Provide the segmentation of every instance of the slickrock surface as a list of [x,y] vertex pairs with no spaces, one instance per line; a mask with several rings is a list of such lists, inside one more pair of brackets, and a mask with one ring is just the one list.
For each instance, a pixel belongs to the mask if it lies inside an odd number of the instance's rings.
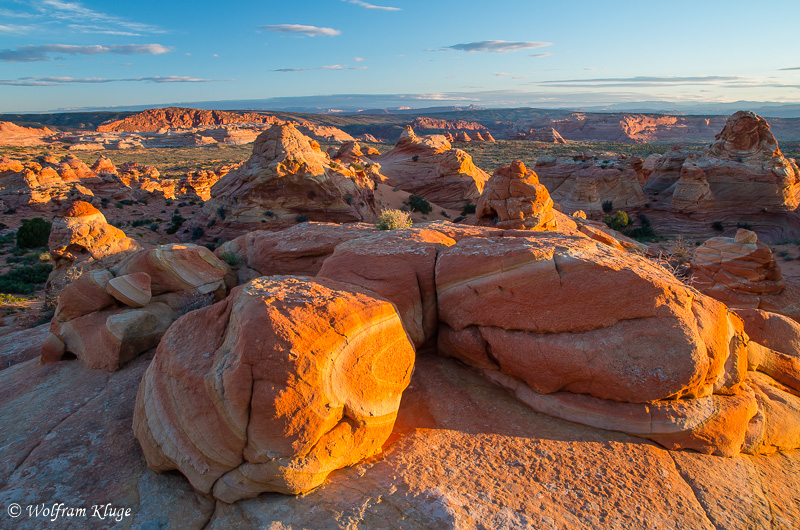
[[483,224],[490,224],[498,228],[532,230],[551,230],[557,228],[553,206],[553,201],[544,185],[540,184],[538,177],[534,171],[528,170],[520,160],[516,160],[509,165],[497,169],[488,181],[476,204],[476,218]]
[[22,127],[10,122],[0,122],[0,145],[7,146],[39,146],[45,143],[43,139],[54,135],[54,132],[47,128],[38,129],[34,128]]
[[284,227],[296,223],[297,216],[305,216],[305,220],[340,222],[372,221],[377,215],[373,192],[374,184],[371,179],[343,166],[331,162],[327,155],[320,150],[318,144],[300,133],[292,124],[274,126],[260,135],[255,143],[251,157],[241,166],[222,177],[211,189],[211,198],[204,207],[208,217],[216,222],[215,230],[222,230],[237,235],[250,230],[263,228],[261,221]]
[[[769,456],[722,458],[689,452],[671,452],[640,438],[578,425],[539,414],[453,359],[424,355],[418,357],[412,381],[401,401],[393,438],[380,456],[330,474],[324,486],[299,497],[264,495],[229,505],[195,493],[188,481],[178,474],[158,474],[148,469],[131,427],[137,388],[150,360],[142,356],[117,373],[88,370],[76,361],[40,366],[31,361],[0,372],[0,441],[0,503],[38,504],[62,496],[79,506],[108,503],[131,508],[132,515],[118,525],[122,528],[168,525],[186,528],[284,527],[307,528],[516,528],[525,527],[649,529],[655,527],[724,529],[757,528],[792,528],[800,518],[800,495],[795,486],[800,467],[800,451]],[[44,519],[15,518],[14,528],[41,528]],[[109,521],[84,520],[81,527],[106,528]]]
[[461,209],[465,204],[474,203],[480,195],[489,176],[482,170],[475,166],[470,155],[460,149],[453,149],[449,141],[442,135],[417,136],[411,128],[407,127],[394,148],[381,156],[375,156],[374,160],[381,164],[381,173],[387,177],[387,183],[410,193],[419,195],[430,201],[446,208]]
[[139,390],[133,426],[150,467],[158,471],[179,469],[196,489],[230,503],[262,492],[301,493],[319,486],[331,471],[353,464],[380,451],[392,431],[402,391],[408,386],[414,361],[414,351],[392,304],[350,285],[328,280],[278,276],[257,279],[236,290],[226,301],[186,315],[173,326],[163,340]]

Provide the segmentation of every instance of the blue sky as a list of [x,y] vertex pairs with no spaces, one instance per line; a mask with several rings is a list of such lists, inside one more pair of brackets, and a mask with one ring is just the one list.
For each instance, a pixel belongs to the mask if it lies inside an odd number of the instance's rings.
[[74,108],[341,94],[403,94],[412,107],[434,106],[442,102],[498,106],[526,106],[585,105],[652,100],[724,102],[737,100],[800,102],[800,32],[789,29],[797,0],[779,0],[762,7],[749,1],[584,1],[388,0],[238,1],[233,2],[142,0],[131,2],[44,0],[0,0],[0,112],[39,111]]

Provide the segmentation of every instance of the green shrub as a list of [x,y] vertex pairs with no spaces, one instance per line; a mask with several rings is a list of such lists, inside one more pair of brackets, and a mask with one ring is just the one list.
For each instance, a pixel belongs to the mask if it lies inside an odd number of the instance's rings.
[[602,202],[602,211],[606,213],[610,213],[613,209],[613,204],[612,200],[607,200]]
[[241,263],[242,259],[236,252],[229,251],[222,253],[221,258],[224,262],[230,266],[235,266]]
[[603,220],[606,225],[613,229],[622,232],[630,224],[630,220],[626,212],[618,210],[614,216],[605,216]]
[[431,212],[433,208],[427,200],[420,196],[412,194],[408,199],[408,203],[411,210],[419,212],[423,214],[427,214]]
[[34,248],[47,246],[52,224],[39,217],[29,220],[23,221],[21,227],[17,230],[16,237],[17,246],[21,248]]
[[712,228],[717,231],[721,232],[724,231],[724,226],[722,222],[720,221],[714,221],[712,224]]
[[0,275],[0,293],[15,294],[32,294],[36,289],[37,285],[42,284],[46,282],[49,274],[53,269],[52,265],[45,263],[36,263],[38,264],[13,269],[7,273]]
[[407,228],[412,226],[412,221],[409,213],[394,209],[389,210],[384,210],[379,217],[375,226],[381,230],[392,230],[400,228]]
[[461,215],[462,216],[466,216],[470,214],[474,214],[476,211],[476,204],[469,203],[465,205],[464,206],[462,210]]
[[304,214],[301,214],[296,216],[296,222],[299,223],[307,222],[309,220],[308,216]]
[[191,241],[195,241],[204,235],[204,229],[201,227],[197,226],[192,229],[191,236]]

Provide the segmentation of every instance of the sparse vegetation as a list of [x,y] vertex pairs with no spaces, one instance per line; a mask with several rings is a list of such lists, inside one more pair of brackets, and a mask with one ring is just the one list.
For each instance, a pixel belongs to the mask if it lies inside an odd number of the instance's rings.
[[465,217],[470,214],[474,214],[476,211],[476,204],[470,203],[466,204],[465,204],[461,212],[461,216]]
[[602,208],[603,212],[608,213],[610,213],[613,209],[613,201],[611,200],[604,200],[602,204]]
[[308,216],[304,214],[299,214],[301,215],[297,215],[295,219],[297,223],[303,223],[308,221],[309,220]]
[[38,263],[31,266],[25,266],[14,269],[4,274],[0,275],[0,293],[15,294],[31,294],[35,292],[38,287],[46,282],[49,274],[54,269],[52,265],[45,263]]
[[433,208],[429,202],[424,198],[418,195],[413,194],[408,197],[408,205],[411,211],[416,211],[425,214],[432,212]]
[[52,224],[40,217],[29,220],[23,220],[22,224],[16,234],[16,243],[19,248],[35,248],[47,246]]
[[222,253],[221,258],[228,265],[233,267],[239,265],[243,261],[241,257],[236,253],[232,251]]
[[712,224],[712,228],[716,231],[723,232],[724,230],[724,226],[722,222],[720,221],[714,221]]
[[412,222],[410,214],[396,209],[392,209],[388,210],[384,210],[378,218],[376,225],[380,230],[392,230],[402,228],[407,228],[412,226]]

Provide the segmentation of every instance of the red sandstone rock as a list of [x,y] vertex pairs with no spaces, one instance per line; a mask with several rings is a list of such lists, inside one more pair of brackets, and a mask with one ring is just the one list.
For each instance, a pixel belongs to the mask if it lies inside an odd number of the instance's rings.
[[253,113],[237,113],[170,107],[169,108],[149,109],[123,119],[105,123],[98,127],[98,132],[113,131],[144,132],[155,132],[163,128],[194,128],[204,126],[217,126],[228,124],[245,122],[250,123],[263,123],[274,124],[283,122],[272,116]]
[[416,346],[421,346],[437,335],[438,324],[434,270],[439,251],[456,243],[450,237],[434,230],[414,227],[407,229],[393,230],[339,244],[331,256],[325,259],[318,276],[349,283],[365,288],[391,301],[396,307],[405,329]]
[[800,203],[800,170],[794,162],[784,157],[766,121],[753,113],[740,111],[731,116],[713,144],[698,156],[687,158],[682,167],[680,178],[674,189],[671,206],[676,212],[701,214],[709,219],[735,210],[737,215],[756,214],[765,209],[772,212],[794,211]]
[[372,180],[329,160],[316,143],[304,136],[292,125],[282,125],[273,127],[260,135],[255,143],[251,157],[240,167],[223,176],[211,189],[211,198],[204,207],[209,217],[230,231],[263,228],[262,220],[282,226],[296,223],[299,215],[315,221],[349,222],[375,219],[376,213]]
[[373,157],[381,166],[381,174],[386,176],[387,184],[421,196],[430,201],[446,208],[460,209],[466,204],[475,202],[480,195],[489,176],[474,165],[471,157],[464,151],[452,148],[450,143],[443,135],[419,136],[408,126],[395,147],[384,155]]
[[292,277],[260,278],[236,290],[226,301],[185,316],[172,327],[159,346],[156,356],[144,377],[137,397],[134,430],[150,467],[157,471],[179,469],[196,489],[229,503],[264,492],[301,493],[319,486],[331,471],[353,464],[380,451],[393,427],[402,392],[409,383],[415,355],[392,304],[346,284],[322,279],[314,281]]
[[152,297],[151,288],[151,278],[146,272],[138,272],[117,277],[109,280],[106,289],[108,293],[120,302],[131,307],[144,307],[149,303]]
[[477,202],[476,213],[479,222],[505,229],[549,230],[557,228],[553,207],[553,202],[546,188],[541,184],[535,172],[527,169],[520,160],[516,160],[508,166],[498,168],[489,180]]

